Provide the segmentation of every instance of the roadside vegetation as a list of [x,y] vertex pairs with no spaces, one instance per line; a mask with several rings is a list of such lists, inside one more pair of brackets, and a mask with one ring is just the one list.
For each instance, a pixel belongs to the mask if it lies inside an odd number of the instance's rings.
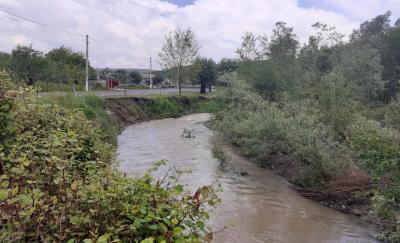
[[[390,221],[397,221],[391,210],[398,210],[400,206],[400,103],[399,99],[400,61],[400,19],[394,26],[390,25],[390,11],[360,25],[359,29],[354,30],[348,41],[344,41],[343,36],[333,28],[320,23],[313,25],[317,34],[309,37],[309,43],[301,46],[294,31],[283,22],[278,22],[271,36],[256,37],[250,32],[244,33],[242,47],[237,49],[238,60],[223,59],[225,71],[220,72],[219,82],[227,86],[216,94],[217,99],[229,106],[216,114],[210,126],[232,143],[240,147],[242,153],[262,166],[270,168],[287,177],[298,186],[311,189],[314,194],[341,182],[344,186],[336,192],[345,191],[345,199],[339,202],[340,207],[349,207],[360,200],[369,201],[369,210],[375,215]],[[400,232],[398,227],[379,236],[383,239],[392,242],[400,242]]]
[[193,196],[178,181],[179,175],[186,172],[171,168],[163,180],[155,180],[150,174],[160,166],[166,166],[164,161],[157,163],[142,178],[129,178],[119,171],[114,146],[109,142],[110,138],[103,120],[108,119],[105,110],[105,101],[96,96],[88,96],[76,98],[60,97],[48,99],[38,96],[33,88],[17,88],[10,81],[7,75],[1,72],[0,85],[0,237],[1,242],[123,242],[211,242],[213,233],[205,224],[210,212],[220,201],[215,193],[221,189],[208,186],[200,187]]

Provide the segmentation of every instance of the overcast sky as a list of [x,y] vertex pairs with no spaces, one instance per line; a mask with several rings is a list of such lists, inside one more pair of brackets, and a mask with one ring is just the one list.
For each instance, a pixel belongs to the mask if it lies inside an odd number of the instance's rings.
[[[164,41],[164,36],[168,31],[190,27],[195,30],[199,42],[202,47],[200,51],[201,56],[211,57],[217,62],[223,57],[236,57],[235,50],[240,44],[240,39],[244,31],[250,31],[257,35],[271,34],[276,22],[283,21],[289,26],[293,27],[301,42],[307,41],[308,36],[316,32],[310,26],[318,21],[334,26],[342,33],[348,35],[363,22],[387,11],[392,10],[392,24],[400,17],[400,0],[166,0],[162,1],[158,0],[0,0],[0,8],[35,21],[80,34],[89,36],[124,53],[141,57],[153,57],[155,70],[160,67],[157,63],[158,54]],[[45,52],[63,45],[78,50],[85,51],[85,45],[84,38],[71,35],[65,35],[10,16],[0,11],[0,51],[10,52],[18,43],[26,45],[33,43],[35,48]],[[89,49],[91,65],[96,67],[149,68],[148,60],[130,58],[121,54],[111,51],[91,41]]]

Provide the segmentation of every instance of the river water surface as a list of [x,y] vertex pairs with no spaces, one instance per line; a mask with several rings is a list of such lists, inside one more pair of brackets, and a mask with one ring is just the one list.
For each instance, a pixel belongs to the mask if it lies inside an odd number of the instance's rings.
[[[377,242],[373,237],[376,233],[373,229],[363,225],[358,218],[340,213],[320,204],[302,197],[292,190],[286,180],[233,153],[235,148],[227,146],[231,167],[246,172],[251,176],[240,176],[236,173],[222,171],[218,161],[212,157],[213,132],[206,128],[203,123],[210,118],[210,114],[195,114],[175,119],[157,120],[133,125],[127,128],[118,138],[118,147],[119,159],[124,160],[119,168],[130,176],[138,176],[151,167],[153,163],[164,159],[169,160],[166,167],[160,168],[154,176],[163,177],[169,168],[174,165],[180,170],[192,168],[193,173],[181,177],[180,184],[188,184],[194,192],[199,186],[208,185],[218,180],[222,185],[224,191],[219,195],[223,201],[219,208],[213,211],[209,222],[213,230],[217,230],[229,221],[235,221],[239,224],[215,235],[213,243],[230,243],[241,242],[246,243],[271,242],[298,243],[347,242]],[[181,137],[184,128],[194,130],[195,138],[187,138]]]

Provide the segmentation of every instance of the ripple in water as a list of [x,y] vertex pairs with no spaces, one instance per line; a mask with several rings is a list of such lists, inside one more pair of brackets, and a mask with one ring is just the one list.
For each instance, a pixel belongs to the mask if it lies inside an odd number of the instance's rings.
[[[157,120],[130,126],[118,137],[118,158],[124,161],[119,168],[131,176],[140,175],[154,164],[162,159],[169,160],[166,167],[160,168],[154,177],[163,177],[170,166],[175,166],[181,169],[193,169],[193,174],[182,176],[181,184],[189,184],[189,189],[195,190],[201,186],[210,184],[218,180],[222,185],[224,191],[220,195],[223,201],[222,205],[211,214],[210,226],[216,230],[223,227],[228,221],[235,221],[239,224],[215,235],[214,242],[225,243],[256,243],[260,242],[285,243],[358,242],[362,243],[377,242],[372,235],[377,234],[373,229],[360,225],[357,218],[336,211],[300,196],[291,189],[285,179],[278,176],[235,154],[233,147],[228,147],[231,165],[241,171],[245,171],[251,175],[243,178],[234,173],[224,173],[219,168],[219,163],[211,154],[213,133],[201,123],[211,118],[209,114],[195,114],[176,119]],[[195,138],[184,138],[180,136],[184,128],[195,131]]]

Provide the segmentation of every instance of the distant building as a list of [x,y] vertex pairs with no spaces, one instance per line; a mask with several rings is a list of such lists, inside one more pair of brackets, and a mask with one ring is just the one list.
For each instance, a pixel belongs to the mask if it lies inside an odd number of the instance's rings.
[[117,87],[118,88],[120,88],[120,81],[115,79],[109,79],[105,80],[106,82],[106,89],[113,89]]

